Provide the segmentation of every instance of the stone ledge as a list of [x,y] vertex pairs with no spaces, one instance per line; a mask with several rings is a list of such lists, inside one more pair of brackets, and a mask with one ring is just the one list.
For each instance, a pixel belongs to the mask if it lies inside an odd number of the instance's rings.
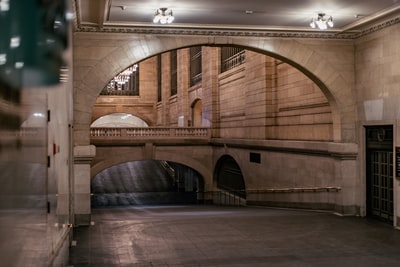
[[74,163],[77,164],[90,164],[90,163],[96,155],[96,148],[94,145],[91,145],[87,146],[75,146],[74,149]]
[[339,143],[329,142],[307,141],[272,140],[259,140],[237,139],[220,139],[215,138],[210,140],[213,146],[221,146],[251,149],[286,153],[292,153],[314,155],[333,157],[344,159],[356,159],[358,152],[358,145],[354,143]]

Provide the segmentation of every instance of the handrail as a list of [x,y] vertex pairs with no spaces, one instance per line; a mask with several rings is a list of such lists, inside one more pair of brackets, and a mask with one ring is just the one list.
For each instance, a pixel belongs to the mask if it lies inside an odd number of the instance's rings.
[[160,161],[159,161],[161,165],[164,169],[170,176],[171,178],[175,178],[175,170],[169,165],[167,161],[162,161],[164,160]]
[[222,190],[205,191],[201,191],[197,192],[198,196],[200,196],[200,199],[205,200],[212,200],[212,203],[216,205],[237,206],[244,206],[246,205],[245,190],[226,190],[220,189]]
[[251,195],[255,195],[283,193],[318,193],[322,192],[335,193],[341,191],[341,187],[333,186],[327,186],[323,187],[304,187],[282,188],[267,189],[253,190],[224,190],[224,189],[209,191],[200,191],[196,193],[200,196],[202,200],[212,200],[212,203],[217,205],[240,206],[245,206],[248,199],[252,199]]
[[285,193],[306,192],[336,192],[341,191],[341,187],[333,186],[326,186],[324,187],[303,187],[283,188],[275,188],[267,189],[253,190],[249,190],[245,191],[249,194],[253,194],[272,193]]

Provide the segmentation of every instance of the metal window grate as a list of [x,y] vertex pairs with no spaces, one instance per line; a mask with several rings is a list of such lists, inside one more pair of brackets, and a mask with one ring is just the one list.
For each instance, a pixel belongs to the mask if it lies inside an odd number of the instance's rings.
[[170,52],[170,73],[171,77],[170,86],[170,90],[171,96],[176,95],[177,93],[177,52],[178,51],[174,50]]
[[222,47],[221,50],[221,73],[231,69],[244,63],[245,63],[245,50],[241,48],[233,47]]
[[195,47],[191,47],[190,50],[190,86],[192,86],[201,82],[202,80],[202,51],[201,46],[197,46]]
[[162,101],[162,66],[161,55],[158,55],[157,58],[157,100],[158,102]]

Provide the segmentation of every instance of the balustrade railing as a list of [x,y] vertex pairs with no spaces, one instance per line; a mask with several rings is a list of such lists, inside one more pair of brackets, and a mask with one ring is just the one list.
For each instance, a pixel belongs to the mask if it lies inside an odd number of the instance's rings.
[[145,138],[183,138],[181,137],[190,138],[210,138],[210,129],[205,127],[178,127],[174,128],[164,127],[133,127],[129,128],[97,127],[92,127],[90,130],[90,138],[120,139]]
[[244,63],[245,61],[245,50],[243,50],[241,51],[234,48],[231,49],[235,49],[232,51],[240,51],[233,54],[233,55],[227,58],[223,59],[222,63],[221,64],[221,72],[223,72],[231,69]]

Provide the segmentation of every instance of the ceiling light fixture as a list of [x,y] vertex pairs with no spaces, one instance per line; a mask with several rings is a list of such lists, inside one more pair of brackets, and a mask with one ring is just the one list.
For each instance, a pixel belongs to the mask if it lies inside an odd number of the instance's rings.
[[174,18],[173,14],[172,9],[164,8],[160,8],[158,9],[157,9],[154,15],[154,17],[153,22],[156,23],[164,24],[168,24],[173,22]]
[[332,16],[328,16],[324,13],[319,13],[317,17],[313,17],[311,20],[310,25],[311,28],[317,28],[321,30],[325,30],[334,26]]
[[123,71],[116,76],[114,77],[112,81],[116,82],[116,83],[121,85],[127,83],[130,79],[132,74],[137,71],[138,65],[139,64],[134,64]]

